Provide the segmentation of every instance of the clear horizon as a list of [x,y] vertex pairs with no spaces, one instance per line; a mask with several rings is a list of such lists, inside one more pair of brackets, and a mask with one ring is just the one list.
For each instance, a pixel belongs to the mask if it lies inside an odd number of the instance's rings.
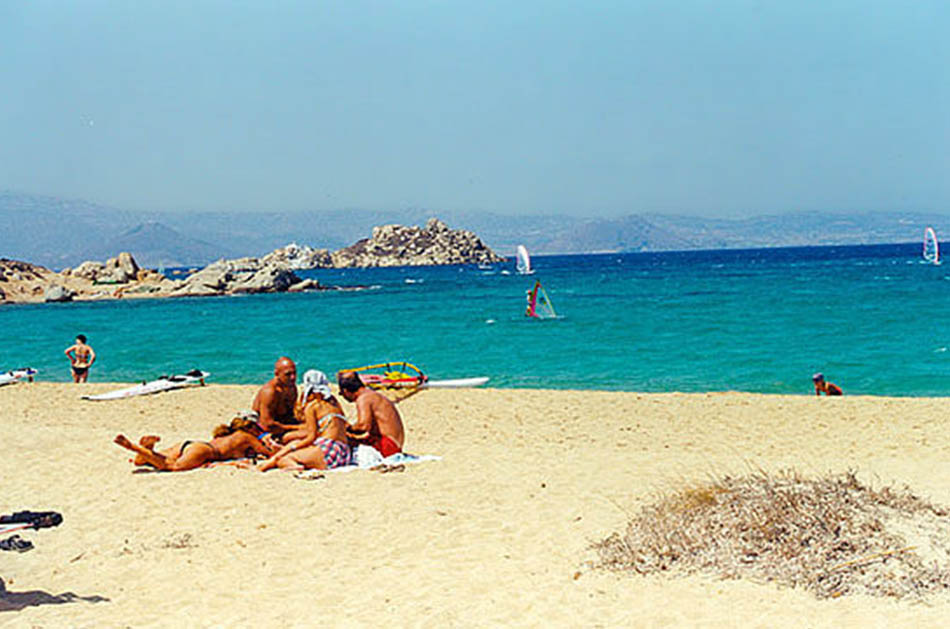
[[770,5],[749,0],[717,3],[598,2],[581,6],[564,2],[464,5],[417,2],[234,3],[0,2],[0,49],[12,63],[0,64],[0,134],[0,189],[74,199],[138,211],[277,211],[430,208],[434,211],[610,217],[649,213],[733,219],[808,211],[855,212],[890,210],[950,214],[948,82],[945,66],[949,54],[950,7],[937,1],[862,3],[852,0]]

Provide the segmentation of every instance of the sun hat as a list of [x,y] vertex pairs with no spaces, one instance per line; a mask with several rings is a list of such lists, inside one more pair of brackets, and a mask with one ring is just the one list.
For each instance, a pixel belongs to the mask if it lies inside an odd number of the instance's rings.
[[325,397],[330,397],[332,394],[329,381],[325,373],[316,369],[305,372],[301,389],[301,399],[306,400],[310,393],[318,393]]
[[235,414],[236,419],[237,418],[249,420],[256,422],[259,422],[260,417],[258,412],[250,409],[244,409],[238,410]]

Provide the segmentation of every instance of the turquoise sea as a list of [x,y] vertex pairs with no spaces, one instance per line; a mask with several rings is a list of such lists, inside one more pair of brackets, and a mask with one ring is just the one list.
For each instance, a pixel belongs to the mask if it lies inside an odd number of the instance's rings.
[[[36,366],[40,380],[69,381],[68,361],[62,354],[78,332],[86,334],[99,356],[89,381],[132,382],[197,368],[212,372],[211,382],[259,383],[268,378],[278,355],[292,356],[301,371],[316,367],[327,372],[388,360],[410,360],[435,379],[490,375],[489,386],[658,392],[735,390],[768,393],[812,394],[811,374],[819,370],[850,394],[950,396],[950,326],[942,313],[950,311],[950,267],[922,263],[919,244],[557,256],[535,256],[533,276],[516,275],[513,262],[486,269],[470,266],[302,271],[328,285],[365,286],[364,290],[254,296],[12,306],[0,308],[0,369]],[[542,281],[560,317],[540,322],[524,317],[525,294],[536,278]]]

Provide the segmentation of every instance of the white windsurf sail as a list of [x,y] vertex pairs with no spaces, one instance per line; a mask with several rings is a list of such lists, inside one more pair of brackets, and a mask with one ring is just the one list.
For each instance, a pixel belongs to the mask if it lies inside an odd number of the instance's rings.
[[530,257],[526,248],[522,245],[517,245],[517,256],[516,269],[519,274],[532,274],[533,272],[531,265]]
[[928,226],[924,231],[923,250],[923,259],[927,262],[933,264],[940,264],[939,249],[939,245],[935,231],[933,228]]

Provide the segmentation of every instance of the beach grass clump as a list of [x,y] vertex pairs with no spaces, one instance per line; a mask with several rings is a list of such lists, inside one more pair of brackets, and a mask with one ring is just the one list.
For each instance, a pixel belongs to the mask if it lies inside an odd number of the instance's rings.
[[725,579],[745,579],[807,589],[822,599],[854,594],[916,599],[939,592],[950,593],[950,511],[915,496],[908,487],[875,489],[860,483],[853,472],[806,478],[792,470],[773,474],[761,472],[739,477],[729,476],[662,496],[633,517],[624,533],[616,533],[595,545],[598,567],[642,574],[709,574]]

